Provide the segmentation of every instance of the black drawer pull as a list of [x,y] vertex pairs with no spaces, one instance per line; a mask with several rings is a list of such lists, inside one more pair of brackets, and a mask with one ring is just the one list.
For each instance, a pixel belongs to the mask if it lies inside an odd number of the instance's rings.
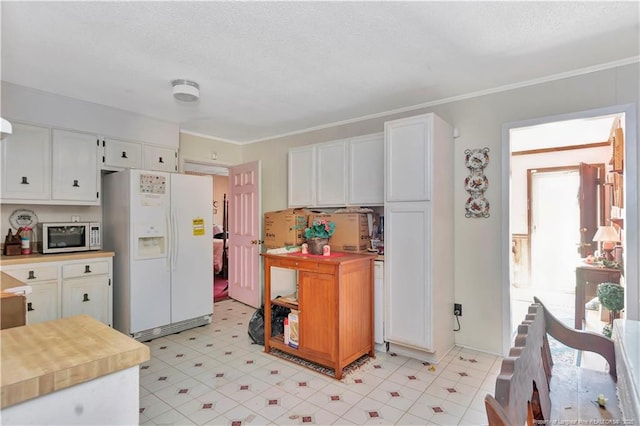
[[35,274],[33,270],[30,270],[28,273],[28,278],[26,279],[36,279],[37,277],[36,278]]
[[85,265],[85,269],[84,273],[92,273],[91,268],[90,270],[90,265]]
[[90,300],[88,296],[88,293],[84,293],[82,302],[90,302]]
[[128,158],[127,155],[128,154],[124,151],[123,150],[121,157],[122,158]]
[[164,157],[159,157],[158,163],[159,162],[160,163],[164,163],[163,158]]
[[28,182],[28,178],[25,176],[23,176],[21,180],[21,184],[31,184]]
[[32,302],[28,302],[27,305],[27,311],[32,312],[30,311],[35,311],[35,310],[32,306]]
[[71,186],[75,187],[79,187],[78,180],[74,180],[73,183],[73,185]]

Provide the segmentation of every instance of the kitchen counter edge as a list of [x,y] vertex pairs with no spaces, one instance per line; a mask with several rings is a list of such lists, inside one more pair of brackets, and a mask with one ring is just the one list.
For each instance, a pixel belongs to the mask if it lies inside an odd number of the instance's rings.
[[98,251],[76,252],[70,253],[48,254],[39,253],[27,255],[8,256],[2,255],[0,257],[0,266],[6,266],[35,263],[51,262],[88,259],[95,258],[110,257],[114,257],[115,253],[111,251],[104,251],[100,250]]

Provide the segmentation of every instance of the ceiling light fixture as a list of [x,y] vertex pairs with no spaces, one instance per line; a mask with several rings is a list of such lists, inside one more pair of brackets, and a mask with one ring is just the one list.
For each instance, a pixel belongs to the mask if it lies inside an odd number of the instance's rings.
[[185,102],[193,102],[199,100],[199,84],[195,82],[189,80],[183,79],[176,79],[171,82],[173,87],[173,95],[177,100]]

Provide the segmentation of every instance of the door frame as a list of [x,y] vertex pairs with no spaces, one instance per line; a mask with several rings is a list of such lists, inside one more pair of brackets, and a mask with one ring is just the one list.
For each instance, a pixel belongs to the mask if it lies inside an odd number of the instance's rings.
[[503,124],[501,133],[502,151],[501,166],[503,171],[501,185],[501,199],[502,205],[501,214],[503,218],[501,228],[501,255],[502,289],[500,293],[502,310],[502,354],[508,354],[511,343],[511,312],[510,289],[511,238],[510,209],[511,176],[510,169],[511,152],[510,129],[532,126],[554,122],[624,113],[625,117],[624,176],[625,218],[625,245],[624,258],[626,287],[625,292],[625,300],[626,318],[633,320],[640,320],[639,273],[638,261],[640,254],[638,234],[638,147],[637,134],[638,118],[636,104],[613,105],[614,106],[511,122]]

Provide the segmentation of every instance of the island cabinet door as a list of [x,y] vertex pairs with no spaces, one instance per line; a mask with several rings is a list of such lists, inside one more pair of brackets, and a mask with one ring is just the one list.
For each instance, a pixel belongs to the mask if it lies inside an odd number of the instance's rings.
[[299,323],[300,337],[299,348],[312,360],[319,362],[335,362],[337,358],[337,338],[338,334],[337,325],[337,295],[335,289],[335,279],[334,275],[315,273],[300,271],[298,276],[299,282],[298,296],[299,300]]

